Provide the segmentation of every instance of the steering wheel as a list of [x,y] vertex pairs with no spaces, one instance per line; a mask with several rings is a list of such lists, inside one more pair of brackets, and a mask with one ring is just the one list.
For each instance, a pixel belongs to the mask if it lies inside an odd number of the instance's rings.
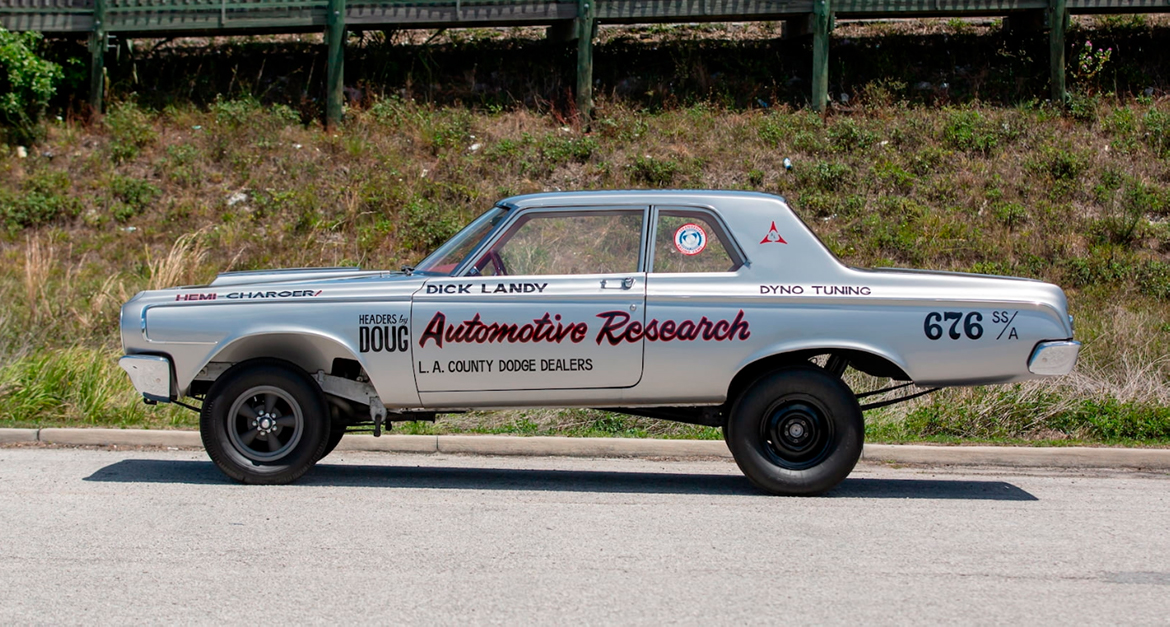
[[484,256],[474,265],[474,270],[476,275],[480,275],[485,267],[490,263],[494,265],[497,276],[503,276],[508,274],[502,258],[497,251],[493,249],[486,252]]

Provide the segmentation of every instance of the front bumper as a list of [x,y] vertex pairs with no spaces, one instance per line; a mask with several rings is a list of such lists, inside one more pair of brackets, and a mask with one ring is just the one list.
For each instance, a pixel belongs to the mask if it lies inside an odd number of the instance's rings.
[[1037,344],[1028,361],[1028,368],[1031,373],[1041,375],[1063,375],[1068,374],[1073,370],[1078,356],[1081,343],[1073,340],[1063,340],[1061,341],[1044,341]]
[[120,358],[119,364],[128,374],[132,383],[139,393],[147,400],[159,402],[169,402],[173,399],[172,370],[170,360],[166,357],[150,355],[128,355]]

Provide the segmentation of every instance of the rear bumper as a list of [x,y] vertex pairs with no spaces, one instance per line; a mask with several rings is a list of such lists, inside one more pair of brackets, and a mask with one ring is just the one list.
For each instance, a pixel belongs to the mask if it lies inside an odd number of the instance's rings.
[[1039,375],[1062,375],[1069,374],[1073,369],[1077,360],[1081,343],[1073,340],[1062,340],[1060,341],[1044,341],[1037,344],[1028,360],[1028,368],[1031,373]]
[[173,399],[172,370],[170,360],[166,357],[151,355],[129,355],[121,357],[118,364],[128,373],[132,383],[139,393],[147,400],[161,402],[169,402]]

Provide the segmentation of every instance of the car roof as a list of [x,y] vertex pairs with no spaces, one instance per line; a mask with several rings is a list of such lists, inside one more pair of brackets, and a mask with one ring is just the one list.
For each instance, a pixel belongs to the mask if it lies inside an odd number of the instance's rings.
[[787,205],[783,197],[777,195],[754,192],[719,190],[601,190],[595,191],[548,192],[509,197],[499,201],[497,205],[514,209],[600,203],[617,205],[640,204],[657,204],[716,205],[720,200],[757,201],[779,201]]

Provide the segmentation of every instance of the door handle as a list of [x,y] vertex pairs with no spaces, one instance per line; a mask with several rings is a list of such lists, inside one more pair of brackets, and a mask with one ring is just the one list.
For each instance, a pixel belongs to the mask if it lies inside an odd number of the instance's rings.
[[634,278],[630,277],[616,281],[601,279],[601,289],[617,289],[628,290],[632,288],[634,284]]

